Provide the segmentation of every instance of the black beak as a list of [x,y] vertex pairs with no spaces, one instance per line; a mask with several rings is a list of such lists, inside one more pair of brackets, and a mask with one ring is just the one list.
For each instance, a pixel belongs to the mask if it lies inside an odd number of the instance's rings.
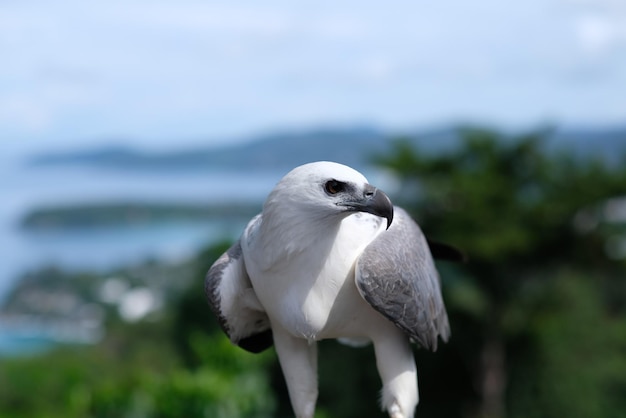
[[388,197],[385,193],[371,185],[367,184],[364,189],[363,195],[355,198],[355,199],[347,201],[341,204],[342,206],[346,206],[348,211],[366,212],[387,219],[387,230],[390,226],[393,219],[393,205]]

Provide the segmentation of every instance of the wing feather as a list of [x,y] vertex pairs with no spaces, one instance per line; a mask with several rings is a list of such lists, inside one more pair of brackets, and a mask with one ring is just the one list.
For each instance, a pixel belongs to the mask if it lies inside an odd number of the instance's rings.
[[394,323],[422,346],[436,352],[439,335],[444,342],[450,337],[450,331],[447,314],[441,293],[439,276],[426,240],[420,228],[403,209],[396,207],[393,223],[387,231],[383,232],[367,246],[357,261],[355,278],[357,287],[363,298],[375,309]]
[[273,343],[269,319],[257,298],[247,273],[244,262],[240,241],[236,241],[210,268],[205,279],[205,292],[209,306],[218,319],[221,327],[233,343],[250,352],[258,353],[270,347]]

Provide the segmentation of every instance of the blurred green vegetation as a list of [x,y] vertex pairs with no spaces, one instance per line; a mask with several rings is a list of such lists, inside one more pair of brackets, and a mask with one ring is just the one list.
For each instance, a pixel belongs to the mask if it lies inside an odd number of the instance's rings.
[[216,219],[231,220],[237,220],[241,218],[250,218],[258,213],[258,205],[238,202],[227,204],[166,204],[144,203],[110,204],[95,203],[91,204],[39,208],[30,212],[23,218],[20,227],[27,229],[58,229],[112,226],[128,226],[140,224],[158,223],[173,220],[212,220]]
[[[62,346],[40,355],[0,359],[0,417],[109,417],[114,418],[173,417],[272,417],[275,401],[270,389],[267,368],[272,359],[271,353],[255,356],[249,356],[233,348],[229,341],[223,338],[215,320],[207,310],[198,309],[198,328],[186,328],[185,315],[188,310],[207,306],[200,297],[195,305],[189,301],[203,295],[202,286],[197,289],[189,289],[183,297],[177,297],[166,313],[137,323],[126,323],[111,314],[107,321],[107,334],[103,341],[93,346]],[[201,279],[210,265],[224,250],[224,245],[217,245],[203,252],[189,267],[192,271],[191,275]]]
[[[452,244],[466,252],[470,261],[464,264],[439,263],[453,337],[434,354],[415,348],[421,396],[417,416],[498,418],[503,417],[626,417],[626,200],[616,200],[626,195],[626,157],[620,166],[574,156],[563,150],[547,153],[543,131],[516,136],[481,129],[463,129],[459,146],[445,155],[424,155],[399,137],[391,153],[377,157],[377,163],[397,176],[400,185],[393,201],[409,210],[430,238]],[[285,386],[273,350],[255,356],[232,346],[222,334],[205,302],[202,281],[209,266],[228,247],[226,242],[204,250],[186,267],[194,279],[190,287],[174,295],[163,314],[135,323],[126,323],[108,313],[106,337],[97,345],[60,347],[36,356],[0,359],[0,416],[10,418],[51,417],[292,417]],[[320,393],[317,417],[383,417],[377,399],[380,384],[371,347],[355,349],[330,341],[320,343]]]
[[[554,417],[558,416],[605,417],[626,416],[626,365],[621,358],[626,349],[626,272],[625,253],[619,258],[610,258],[625,241],[626,201],[614,199],[626,196],[626,164],[609,165],[600,160],[578,158],[564,150],[554,153],[545,152],[545,132],[535,132],[513,137],[482,129],[462,130],[463,145],[451,153],[433,158],[425,156],[400,141],[391,155],[380,158],[379,162],[401,176],[402,185],[398,203],[409,208],[429,237],[456,245],[469,253],[470,263],[443,270],[444,295],[452,323],[452,339],[445,351],[422,361],[439,363],[433,376],[421,375],[422,388],[440,380],[454,382],[464,368],[468,379],[461,391],[446,397],[455,410],[440,416],[517,417]],[[429,409],[428,415],[439,416],[438,409],[423,392],[423,409]],[[450,370],[448,349],[462,358],[457,367]],[[606,213],[620,209],[621,224]]]

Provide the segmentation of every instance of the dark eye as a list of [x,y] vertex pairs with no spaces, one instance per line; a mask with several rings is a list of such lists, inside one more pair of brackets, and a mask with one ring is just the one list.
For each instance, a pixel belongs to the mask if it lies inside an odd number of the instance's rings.
[[336,194],[345,190],[345,183],[334,180],[330,180],[325,183],[325,189],[327,193],[332,195]]

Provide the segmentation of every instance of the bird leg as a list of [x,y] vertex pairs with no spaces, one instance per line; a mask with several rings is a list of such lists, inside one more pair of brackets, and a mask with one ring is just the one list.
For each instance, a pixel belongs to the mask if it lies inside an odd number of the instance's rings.
[[317,349],[316,342],[294,337],[279,326],[272,326],[274,343],[283,374],[285,378],[293,410],[297,418],[313,418],[318,394],[317,363]]
[[391,418],[409,418],[414,416],[414,411],[419,399],[416,367],[412,351],[407,337],[398,329],[394,327],[389,329],[384,335],[380,335],[374,340],[374,344],[377,366],[383,385],[381,400],[383,409],[387,411]]

